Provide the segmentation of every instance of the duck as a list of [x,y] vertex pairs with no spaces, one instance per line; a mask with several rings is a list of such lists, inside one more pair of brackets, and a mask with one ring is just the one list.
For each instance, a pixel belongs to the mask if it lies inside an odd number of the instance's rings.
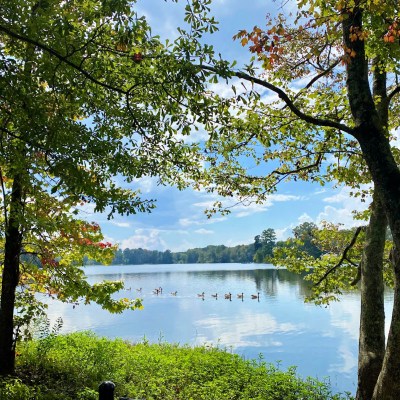
[[204,298],[205,294],[205,292],[200,293],[202,294],[197,294],[198,297],[203,298]]
[[138,292],[142,292],[142,287],[138,288],[135,290]]
[[258,291],[257,295],[253,294],[251,296],[252,299],[259,299],[259,293]]
[[217,299],[218,298],[218,294],[217,293],[215,294],[210,295],[212,296],[212,297]]
[[232,296],[230,292],[228,294],[227,292],[224,296],[225,299],[227,299],[231,300],[231,296]]
[[169,293],[173,296],[176,296],[177,295],[177,291],[176,291]]
[[238,294],[237,293],[237,298],[242,299],[244,298],[244,294],[242,293]]

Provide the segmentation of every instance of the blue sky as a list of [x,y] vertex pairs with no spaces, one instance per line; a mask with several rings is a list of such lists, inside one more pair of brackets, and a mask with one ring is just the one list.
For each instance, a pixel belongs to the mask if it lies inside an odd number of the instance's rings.
[[[241,206],[233,208],[230,215],[223,217],[217,215],[208,220],[203,210],[216,199],[212,195],[191,190],[178,191],[174,188],[158,186],[156,179],[145,178],[135,182],[136,187],[141,189],[143,196],[157,200],[157,208],[150,214],[139,214],[127,217],[117,217],[109,221],[101,214],[93,214],[88,208],[85,213],[85,217],[99,223],[106,238],[124,248],[139,248],[161,250],[184,251],[190,248],[222,244],[229,246],[252,243],[255,235],[260,234],[264,229],[271,228],[275,229],[278,239],[286,239],[291,233],[291,229],[301,223],[307,221],[318,223],[323,220],[342,223],[348,226],[358,225],[352,219],[352,209],[362,210],[368,205],[350,197],[348,189],[301,182],[290,182],[281,185],[276,193],[263,205]],[[211,10],[220,24],[220,31],[206,39],[224,58],[246,63],[250,56],[246,49],[242,48],[239,42],[234,42],[231,37],[241,29],[251,29],[254,25],[265,26],[265,14],[279,12],[280,1],[270,1],[255,0],[248,2],[241,0],[214,0]],[[182,22],[184,0],[177,4],[160,0],[142,0],[137,3],[138,14],[145,14],[155,34],[159,34],[164,38],[174,39],[177,35],[176,27]],[[285,6],[284,11],[289,13],[292,2],[288,1]]]

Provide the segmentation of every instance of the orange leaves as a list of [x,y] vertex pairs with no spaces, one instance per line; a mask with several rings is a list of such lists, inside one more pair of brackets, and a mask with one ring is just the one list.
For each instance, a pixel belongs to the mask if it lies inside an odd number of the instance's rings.
[[395,37],[395,36],[387,34],[385,34],[384,37],[384,41],[390,43],[394,43],[396,38]]
[[351,26],[350,29],[350,33],[349,37],[352,42],[356,41],[357,40],[365,40],[368,36],[368,32],[366,31],[361,30],[359,26]]
[[388,30],[386,34],[385,34],[383,38],[385,43],[395,43],[396,39],[396,38],[400,38],[400,28],[398,20],[395,20],[388,28]]
[[342,58],[341,62],[343,65],[348,64],[351,62],[351,58],[354,58],[356,55],[357,54],[354,49],[348,48],[347,46],[343,45],[343,49],[345,53]]
[[244,46],[248,43],[248,39],[249,38],[245,37],[241,39],[241,45]]

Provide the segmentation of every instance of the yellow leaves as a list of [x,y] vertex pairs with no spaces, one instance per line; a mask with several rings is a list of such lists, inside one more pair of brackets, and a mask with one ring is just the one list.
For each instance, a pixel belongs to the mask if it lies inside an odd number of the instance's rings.
[[244,46],[248,43],[248,39],[249,38],[245,37],[241,39],[241,45]]
[[126,51],[128,50],[128,47],[126,43],[121,42],[116,44],[116,50],[125,52]]
[[336,7],[336,8],[339,12],[342,11],[345,5],[345,2],[342,0],[341,0],[337,2]]
[[359,40],[363,41],[364,40],[368,37],[368,32],[366,31],[361,30],[360,27],[356,26],[351,26],[350,28],[350,32],[349,37],[352,42]]
[[73,116],[73,121],[76,122],[76,121],[85,119],[85,118],[84,116],[74,115]]

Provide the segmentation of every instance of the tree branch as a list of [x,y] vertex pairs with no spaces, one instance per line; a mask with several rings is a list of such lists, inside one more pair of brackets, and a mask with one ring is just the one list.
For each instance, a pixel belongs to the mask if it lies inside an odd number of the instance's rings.
[[388,97],[387,95],[389,102],[396,94],[400,93],[400,86],[397,86],[392,92],[388,94]]
[[67,56],[62,55],[57,51],[46,45],[30,38],[15,32],[4,26],[0,25],[0,32],[3,32],[9,36],[21,41],[28,43],[50,54],[79,72],[88,79],[92,82],[107,89],[111,90],[115,92],[123,94],[127,94],[127,91],[100,81],[94,77],[87,71],[67,58]]
[[350,262],[348,258],[347,257],[347,253],[349,252],[356,242],[357,238],[359,235],[361,231],[365,229],[365,226],[361,226],[356,228],[356,230],[351,241],[347,247],[344,250],[341,258],[337,264],[329,269],[313,286],[317,286],[322,282],[333,272],[342,265],[344,261],[347,261],[354,265],[354,263]]
[[338,65],[341,60],[341,57],[334,62],[327,68],[310,80],[310,82],[297,93],[293,99],[293,101],[297,99],[303,91],[309,89],[314,83],[327,74],[331,71]]
[[[292,112],[302,120],[311,124],[318,126],[331,127],[350,134],[353,135],[353,129],[343,124],[327,119],[316,118],[310,115],[304,113],[300,110],[283,90],[276,86],[268,82],[245,73],[240,71],[230,71],[232,75],[252,83],[259,85],[268,89],[278,94],[279,98],[285,102],[285,103]],[[219,74],[218,68],[212,66],[202,65],[198,65],[201,69]]]

